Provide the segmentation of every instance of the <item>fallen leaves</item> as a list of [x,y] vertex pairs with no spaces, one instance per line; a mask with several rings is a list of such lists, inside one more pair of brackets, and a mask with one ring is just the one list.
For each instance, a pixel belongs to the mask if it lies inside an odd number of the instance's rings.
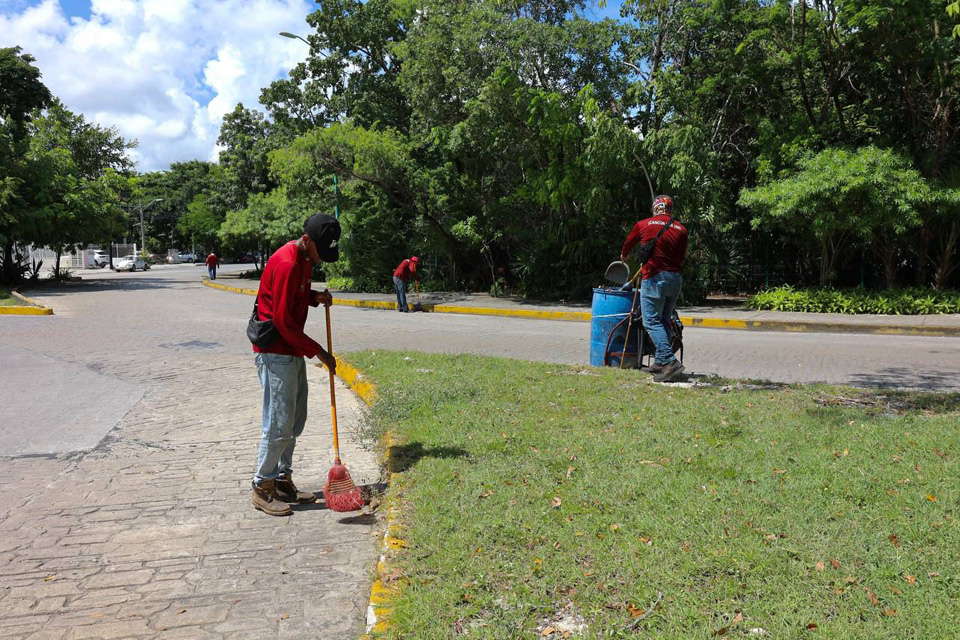
[[554,508],[559,508],[562,504],[562,500],[559,496],[555,496],[551,501],[551,506]]
[[915,576],[908,574],[904,576],[905,580],[912,586],[914,586],[915,585],[917,580]]
[[926,494],[926,499],[931,502],[937,502],[938,500],[936,497],[931,494]]
[[864,586],[864,590],[869,600],[873,606],[881,606],[881,603],[875,594],[868,588]]
[[816,563],[815,568],[817,571],[821,571],[821,572],[825,570],[825,563],[822,561],[820,561]]
[[720,628],[712,632],[711,635],[715,637],[720,636],[726,635],[731,629],[743,621],[743,616],[741,611],[737,611],[735,616],[728,625]]
[[895,548],[900,548],[900,541],[897,535],[895,534],[889,534],[888,538]]
[[829,560],[832,566],[836,569],[837,569],[841,566],[839,562],[833,558],[829,558]]
[[882,612],[882,615],[889,617],[892,617],[897,615],[897,610],[895,609],[887,609]]

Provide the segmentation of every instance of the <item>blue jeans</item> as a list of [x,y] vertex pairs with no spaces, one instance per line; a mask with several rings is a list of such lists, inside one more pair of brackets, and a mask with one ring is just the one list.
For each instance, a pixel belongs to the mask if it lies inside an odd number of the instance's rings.
[[208,273],[209,279],[214,280],[216,279],[216,268],[211,266],[212,267],[208,267]]
[[302,433],[307,417],[307,378],[304,358],[290,355],[270,354],[256,354],[255,361],[259,378],[263,389],[262,430],[256,473],[253,480],[257,483],[291,473],[293,456],[296,440]]
[[643,319],[643,324],[656,348],[655,357],[655,362],[661,364],[668,364],[676,359],[671,348],[671,320],[682,286],[682,275],[678,272],[658,272],[649,278],[642,280],[640,292],[641,300],[640,306]]
[[398,277],[394,276],[393,279],[395,285],[398,303],[398,311],[405,312],[409,310],[406,300],[405,289],[405,281]]

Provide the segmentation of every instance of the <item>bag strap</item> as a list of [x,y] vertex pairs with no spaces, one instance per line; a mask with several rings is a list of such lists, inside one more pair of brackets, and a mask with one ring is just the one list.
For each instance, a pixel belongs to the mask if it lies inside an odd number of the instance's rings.
[[660,230],[654,239],[654,241],[658,241],[660,238],[670,226],[675,219],[673,215],[671,215],[665,226]]

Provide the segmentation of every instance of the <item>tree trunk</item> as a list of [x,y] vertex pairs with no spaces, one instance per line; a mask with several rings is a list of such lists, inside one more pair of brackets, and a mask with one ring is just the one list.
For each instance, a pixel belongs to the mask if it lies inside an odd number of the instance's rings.
[[896,285],[896,250],[895,239],[889,235],[881,235],[876,244],[876,251],[880,258],[883,266],[884,271],[885,285],[887,289],[893,289]]
[[6,283],[13,284],[16,277],[15,270],[13,264],[13,239],[7,238],[4,247],[2,280]]
[[938,289],[946,288],[949,283],[949,279],[958,265],[954,257],[960,243],[960,221],[955,220],[950,223],[949,231],[942,236],[941,250],[937,260],[936,267],[934,274],[934,287]]
[[820,285],[825,287],[828,283],[830,270],[830,244],[827,233],[821,238],[821,246]]
[[62,280],[62,275],[60,271],[60,266],[62,251],[62,247],[59,245],[57,245],[56,251],[55,272],[54,270],[56,280]]
[[915,286],[920,287],[927,286],[928,265],[930,261],[929,251],[931,230],[928,220],[924,222],[917,236],[917,251],[918,261],[915,276]]

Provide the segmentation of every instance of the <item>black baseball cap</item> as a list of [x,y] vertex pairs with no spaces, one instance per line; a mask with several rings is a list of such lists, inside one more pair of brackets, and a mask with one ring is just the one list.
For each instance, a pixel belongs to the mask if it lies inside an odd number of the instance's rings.
[[339,250],[338,246],[341,235],[341,229],[339,221],[331,215],[320,213],[316,213],[308,218],[304,224],[304,232],[316,245],[318,254],[323,262],[336,262],[339,257]]

